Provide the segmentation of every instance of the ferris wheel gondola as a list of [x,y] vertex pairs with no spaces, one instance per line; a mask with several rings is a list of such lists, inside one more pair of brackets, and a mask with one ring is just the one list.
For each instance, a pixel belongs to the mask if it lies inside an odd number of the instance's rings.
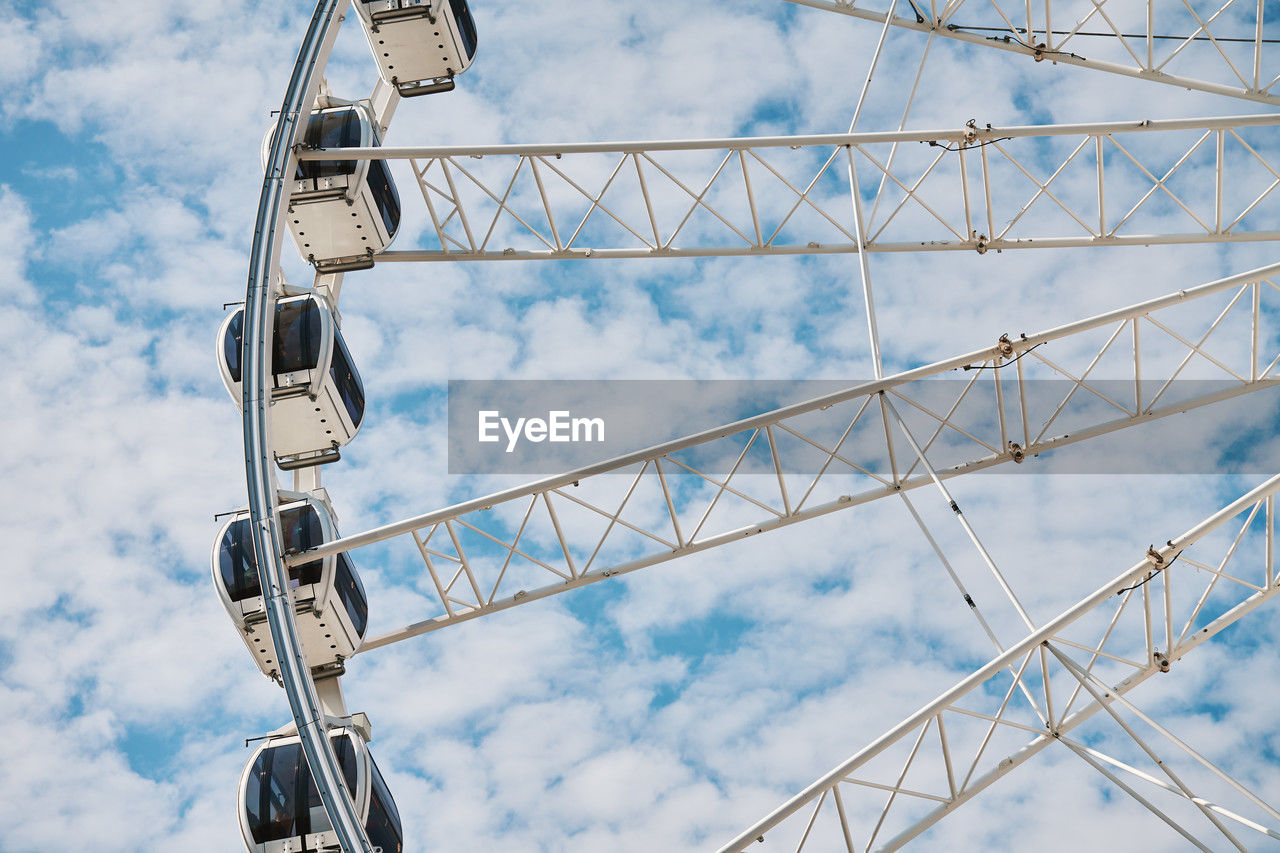
[[[321,295],[311,293],[280,299],[276,304],[272,359],[271,422],[276,462],[284,471],[335,461],[340,458],[339,448],[349,442],[359,430],[366,406],[363,385],[328,301]],[[243,307],[226,317],[218,337],[218,361],[225,386],[237,404],[241,404],[241,353],[244,313]]]
[[[300,160],[289,190],[287,220],[300,254],[320,272],[339,272],[371,268],[374,256],[388,247],[398,232],[401,214],[400,198],[384,160]],[[311,113],[302,143],[305,148],[318,149],[380,146],[379,127],[367,102],[320,108]],[[264,163],[272,141],[274,128],[267,133],[263,143]]]
[[[338,850],[337,839],[313,782],[298,735],[268,738],[254,753],[242,774],[239,792],[240,826],[249,853],[293,853],[305,850]],[[353,727],[344,727],[330,731],[329,739],[347,788],[373,849],[388,853],[402,853],[403,833],[396,805],[362,735]]]
[[474,57],[477,43],[476,29],[466,0],[357,0],[354,4],[383,79],[395,86],[402,97],[410,97],[452,90],[454,76],[468,69]]
[[[344,552],[292,567],[289,572],[298,631],[309,665],[314,669],[345,661],[360,647],[368,624],[368,600],[357,572]],[[251,524],[248,512],[237,512],[219,531],[212,559],[212,573],[219,596],[262,672],[272,678],[278,674],[251,537]],[[280,525],[286,551],[296,554],[337,538],[337,529],[331,512],[323,501],[310,495],[282,493]]]

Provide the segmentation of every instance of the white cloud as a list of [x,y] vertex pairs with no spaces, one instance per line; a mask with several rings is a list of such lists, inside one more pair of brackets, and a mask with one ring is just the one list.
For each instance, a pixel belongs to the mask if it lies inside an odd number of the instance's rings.
[[[0,471],[7,596],[0,597],[0,703],[11,715],[11,747],[0,780],[6,851],[71,848],[90,838],[104,850],[230,849],[239,844],[231,797],[247,752],[238,742],[286,722],[284,695],[258,675],[210,590],[211,516],[243,502],[238,416],[209,359],[223,304],[241,296],[259,179],[258,147],[292,61],[304,14],[251,4],[133,2],[119,7],[67,2],[0,26],[0,102],[15,135],[47,119],[84,158],[68,164],[25,147],[0,194],[0,391],[6,403]],[[725,840],[964,675],[992,650],[900,504],[889,500],[447,630],[351,662],[348,701],[373,718],[376,753],[405,817],[410,849],[709,849]],[[325,478],[348,532],[459,500],[508,480],[446,477],[442,386],[448,378],[866,378],[870,372],[855,258],[380,266],[345,281],[342,325],[370,391],[369,423]],[[683,137],[844,130],[877,29],[863,21],[775,5],[487,5],[476,0],[482,50],[454,93],[401,103],[389,144]],[[1035,331],[1270,261],[1268,245],[872,257],[882,343],[893,370],[988,345],[1002,332]],[[1237,483],[1215,479],[977,476],[952,483],[957,498],[1033,616],[1046,619],[1217,507]],[[1173,116],[1231,111],[1237,104],[936,42],[911,126]],[[931,831],[926,848],[1180,849],[1181,841],[1065,752],[1050,750]],[[1211,643],[1134,694],[1153,713],[1274,798],[1280,781],[1258,743],[1276,751],[1268,632]],[[355,555],[370,592],[374,631],[422,617],[434,589],[401,543]],[[1023,630],[938,496],[921,490],[914,501],[1002,638]],[[860,128],[895,127],[923,40],[896,32]],[[373,79],[363,40],[352,26],[342,36],[329,75],[338,93],[364,94]],[[408,223],[395,248],[411,247],[428,222],[406,170],[397,170]],[[93,192],[82,213],[48,215],[57,194]],[[35,195],[23,178],[43,180],[51,196]],[[294,283],[307,272],[286,247]],[[1064,343],[1055,357],[1079,356],[1084,347]]]
[[35,299],[35,290],[26,277],[26,267],[34,247],[34,236],[29,208],[25,200],[8,186],[0,186],[0,210],[5,211],[0,221],[0,244],[7,247],[0,265],[0,286],[6,302],[21,305],[30,305]]

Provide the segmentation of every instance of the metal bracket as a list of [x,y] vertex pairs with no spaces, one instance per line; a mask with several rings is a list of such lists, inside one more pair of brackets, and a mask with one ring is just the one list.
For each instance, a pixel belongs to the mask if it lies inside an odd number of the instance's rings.
[[413,97],[451,91],[455,88],[453,75],[442,78],[434,78],[432,83],[401,84],[397,80],[393,80],[400,95],[405,98]]
[[370,253],[363,256],[326,262],[314,261],[314,266],[318,274],[330,274],[366,270],[374,267],[374,255]]
[[341,458],[337,447],[327,451],[321,451],[313,455],[289,457],[275,457],[276,464],[282,471],[292,471],[302,468],[335,462]]

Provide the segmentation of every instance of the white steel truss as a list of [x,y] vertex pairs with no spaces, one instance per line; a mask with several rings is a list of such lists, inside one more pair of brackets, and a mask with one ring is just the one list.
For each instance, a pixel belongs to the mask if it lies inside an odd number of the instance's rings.
[[[1279,263],[1035,335],[1001,339],[993,347],[861,385],[561,475],[339,539],[288,560],[293,564],[400,536],[410,537],[427,570],[441,611],[417,623],[366,640],[363,651],[449,625],[924,485],[931,480],[909,448],[894,442],[891,419],[878,395],[890,394],[944,478],[981,470],[1280,383],[1280,341],[1270,327],[1280,312]],[[1058,380],[1055,394],[1039,393],[1044,379]],[[961,378],[941,385],[935,380],[954,370]]]
[[[378,262],[737,256],[876,252],[946,251],[1238,242],[1280,239],[1280,161],[1267,141],[1280,116],[1258,116],[996,128],[975,123],[956,129],[684,141],[317,150],[300,152],[299,159],[368,158],[409,160],[430,216],[429,247],[383,252]],[[857,217],[849,196],[849,171],[858,176]]]
[[[1157,814],[1199,849],[1213,849],[1114,774],[1115,769],[1194,805],[1216,833],[1240,850],[1260,837],[1236,836],[1242,829],[1279,839],[1280,813],[1139,710],[1123,696],[1155,674],[1173,672],[1182,656],[1280,594],[1280,579],[1275,566],[1276,492],[1280,490],[1280,476],[1269,480],[1163,547],[1150,549],[1143,560],[972,674],[722,848],[722,852],[747,850],[896,850],[1055,741],[1061,742]],[[1222,781],[1244,804],[1241,812],[1203,798],[1165,764],[1123,716],[1138,717]],[[1101,710],[1112,717],[1152,761],[1151,773],[1066,736]],[[1261,813],[1271,826],[1242,814],[1243,809]]]
[[898,4],[895,14],[886,4],[840,0],[786,0],[791,3],[879,22],[889,19],[892,26],[1031,57],[1035,62],[1048,61],[1158,82],[1174,86],[1270,104],[1280,104],[1275,85],[1280,81],[1279,55],[1270,45],[1280,37],[1280,20],[1268,20],[1264,3],[1253,0],[1212,0],[1208,2],[1185,0],[1037,0],[1033,3],[1008,0],[918,0]]
[[[344,851],[368,848],[322,733],[324,721],[293,630],[284,565],[404,535],[412,538],[440,605],[438,615],[368,640],[364,650],[927,484],[924,456],[941,460],[940,478],[959,476],[1278,384],[1280,338],[1268,326],[1280,313],[1279,264],[1029,337],[1002,337],[993,347],[880,380],[855,387],[583,469],[338,540],[310,553],[282,558],[271,525],[272,480],[263,396],[246,396],[245,434],[252,516],[271,541],[255,536],[264,588],[283,589],[271,629],[279,660],[296,662],[285,684],[327,812],[342,832]],[[341,158],[408,159],[425,201],[433,246],[379,255],[387,262],[680,257],[860,253],[901,252],[1245,242],[1280,239],[1280,166],[1265,141],[1278,116],[999,128],[974,123],[952,130],[692,141],[342,150]],[[736,850],[767,830],[772,845],[804,809],[814,806],[797,848],[832,849],[816,839],[834,808],[836,844],[854,850],[853,832],[870,830],[865,847],[901,845],[1056,739],[1163,817],[1115,774],[1126,774],[1191,802],[1232,845],[1244,849],[1226,823],[1280,837],[1253,818],[1206,798],[1170,773],[1165,781],[1068,733],[1102,708],[1160,765],[1160,759],[1112,706],[1119,705],[1189,752],[1122,695],[1269,598],[1280,585],[1273,559],[1276,478],[1187,534],[995,660],[731,844]],[[895,0],[876,9],[855,0],[789,0],[805,5],[1015,53],[1270,104],[1279,104],[1262,4],[1093,0],[1017,4],[1001,0]],[[251,273],[245,363],[261,384],[269,338],[267,276]],[[1243,525],[1218,562],[1198,555],[1215,530],[1243,515]],[[262,226],[253,251],[261,272],[277,269],[277,229]],[[918,458],[894,442],[890,410],[924,440]],[[1036,738],[988,770],[1005,734]],[[1029,389],[1047,376],[1063,382],[1064,394],[1049,402]],[[885,776],[874,763],[905,742],[910,753]],[[941,404],[932,378],[968,370]],[[1099,633],[1090,623],[1118,588],[1122,598]],[[276,145],[271,175],[291,174],[294,160]],[[976,752],[962,756],[966,723],[980,727]],[[329,46],[308,58],[310,35],[298,63],[322,67]],[[1247,558],[1262,562],[1262,581],[1234,568]],[[286,103],[312,104],[315,86],[307,84]],[[870,792],[889,799],[867,810],[855,799]],[[280,219],[267,188],[260,217]],[[298,159],[335,159],[332,151],[296,151]],[[1265,526],[1262,550],[1239,544]],[[1280,815],[1233,781],[1246,798],[1276,819]],[[346,0],[316,7],[339,18]],[[1012,676],[1007,693],[989,693],[988,686]],[[1183,377],[1217,384],[1174,384]]]

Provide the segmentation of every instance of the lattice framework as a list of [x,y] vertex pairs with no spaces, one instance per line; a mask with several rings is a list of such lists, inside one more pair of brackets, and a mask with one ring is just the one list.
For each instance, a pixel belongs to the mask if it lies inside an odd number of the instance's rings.
[[[323,149],[299,154],[305,159],[369,158],[409,160],[431,220],[430,247],[386,251],[378,261],[541,260],[820,254],[909,252],[1248,242],[1280,239],[1273,224],[1280,215],[1280,164],[1263,144],[1280,117],[1265,116],[996,128],[976,125],[949,129],[743,139],[421,148]],[[849,168],[857,175],[864,239],[859,241],[847,185]]]

